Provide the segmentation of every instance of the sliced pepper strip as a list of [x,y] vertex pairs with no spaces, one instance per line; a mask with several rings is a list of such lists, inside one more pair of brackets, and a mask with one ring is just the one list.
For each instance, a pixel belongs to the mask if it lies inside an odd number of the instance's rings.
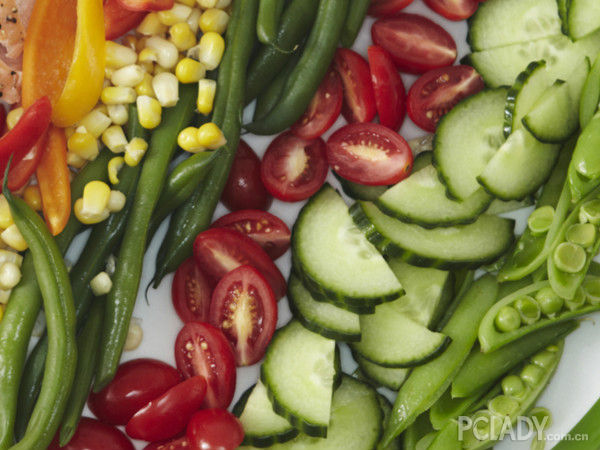
[[44,133],[32,148],[20,159],[15,159],[14,163],[11,165],[8,176],[7,186],[12,191],[17,191],[24,187],[36,170],[47,145],[47,133]]

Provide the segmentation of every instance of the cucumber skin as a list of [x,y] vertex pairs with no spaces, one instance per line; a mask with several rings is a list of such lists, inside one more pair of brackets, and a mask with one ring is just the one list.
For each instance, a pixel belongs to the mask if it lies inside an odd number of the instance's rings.
[[369,373],[369,371],[364,368],[360,361],[361,359],[364,360],[364,358],[353,350],[351,349],[352,356],[358,365],[361,373],[364,378],[368,381],[372,383],[377,387],[381,386],[393,390],[397,391],[401,386],[405,380],[408,376],[408,374],[405,378],[401,383],[392,383],[377,376],[373,373]]

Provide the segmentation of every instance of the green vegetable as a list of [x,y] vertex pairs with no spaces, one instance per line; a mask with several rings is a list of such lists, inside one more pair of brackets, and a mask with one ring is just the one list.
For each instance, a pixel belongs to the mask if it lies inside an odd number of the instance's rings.
[[268,87],[258,96],[254,113],[253,120],[260,120],[268,114],[278,102],[282,95],[288,79],[298,62],[298,56],[293,56],[280,73],[276,76]]
[[[598,423],[600,423],[600,399],[596,401],[596,402],[584,416],[570,431],[554,448],[554,450],[588,450],[600,447],[600,427],[598,427]],[[586,436],[586,440],[576,440],[575,436]]]
[[256,28],[259,41],[266,45],[276,45],[279,24],[285,5],[285,0],[260,0]]
[[598,105],[600,102],[600,55],[595,61],[591,68],[584,85],[580,101],[579,121],[581,129],[584,129],[588,124],[598,109]]
[[359,33],[371,2],[370,0],[357,0],[352,2],[351,8],[348,8],[348,12],[341,37],[341,43],[343,47],[351,48]]

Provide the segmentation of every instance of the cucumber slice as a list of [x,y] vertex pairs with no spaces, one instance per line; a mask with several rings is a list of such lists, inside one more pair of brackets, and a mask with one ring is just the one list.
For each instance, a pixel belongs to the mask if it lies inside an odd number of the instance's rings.
[[333,173],[340,184],[344,193],[355,200],[360,200],[373,201],[385,192],[389,188],[386,186],[369,186],[356,183],[346,180],[334,172]]
[[433,150],[428,150],[418,154],[414,159],[412,172],[413,174],[419,171],[424,168],[433,164]]
[[295,261],[302,273],[305,284],[311,292],[317,291],[334,304],[347,304],[353,306],[374,306],[380,303],[397,299],[403,292],[401,285],[383,258],[377,251],[364,237],[353,223],[346,205],[338,193],[328,183],[304,206],[296,222],[292,235],[292,248]]
[[510,212],[524,208],[532,205],[536,202],[532,196],[529,196],[524,199],[517,201],[518,200],[505,201],[497,199],[494,199],[486,212],[488,214],[502,214]]
[[410,373],[410,369],[406,368],[387,368],[376,364],[366,359],[356,352],[353,352],[353,356],[360,368],[364,376],[376,384],[394,390],[398,390]]
[[339,308],[332,304],[315,300],[296,275],[292,275],[289,280],[288,287],[288,302],[293,315],[308,329],[327,338],[343,341],[359,341],[361,336],[359,317],[358,315],[349,311]]
[[276,332],[266,353],[265,360],[261,368],[261,379],[265,386],[276,413],[287,419],[295,427],[308,435],[323,437],[327,435],[331,410],[331,401],[335,372],[335,341],[323,337],[304,328],[299,322],[294,320]]
[[375,201],[378,207],[387,214],[407,223],[415,223],[427,228],[471,223],[487,209],[493,199],[481,188],[463,201],[454,201],[446,196],[446,188],[439,178],[437,170],[431,165],[420,170],[391,188]]
[[454,198],[465,200],[481,189],[476,179],[504,141],[502,132],[503,116],[507,90],[502,88],[493,90],[485,90],[462,101],[443,117],[438,126],[434,142],[434,162],[447,189]]
[[278,442],[285,442],[291,440],[300,433],[284,418],[275,413],[266,389],[262,383],[258,380],[257,384],[247,390],[242,396],[233,409],[234,414],[239,418],[243,426],[245,435],[243,444],[255,446],[261,448],[267,447]]
[[510,248],[514,240],[514,221],[485,214],[472,224],[454,227],[431,229],[426,229],[415,225],[403,223],[384,214],[373,203],[359,202],[351,207],[351,213],[355,222],[373,244],[386,256],[396,256],[411,264],[446,269],[469,267],[475,268],[493,262]]
[[468,41],[472,49],[479,51],[522,42],[526,42],[561,34],[561,25],[556,0],[489,0],[481,4],[476,12],[469,21]]
[[533,193],[547,181],[558,158],[560,146],[555,144],[545,144],[538,141],[525,129],[520,129],[513,132],[491,160],[478,178],[479,183],[491,194],[503,200],[520,200]]
[[569,35],[568,16],[568,9],[570,5],[571,0],[557,0],[558,11],[559,17],[561,21],[561,30],[564,35]]
[[568,7],[568,28],[569,36],[576,40],[577,40],[592,33],[600,28],[600,3],[596,0],[570,0]]
[[375,315],[360,316],[361,334],[361,341],[351,344],[352,349],[366,359],[381,366],[394,368],[403,367],[411,367],[423,364],[439,355],[449,343],[449,339],[445,335],[431,331],[414,321],[402,312],[401,300],[380,305],[376,309]]

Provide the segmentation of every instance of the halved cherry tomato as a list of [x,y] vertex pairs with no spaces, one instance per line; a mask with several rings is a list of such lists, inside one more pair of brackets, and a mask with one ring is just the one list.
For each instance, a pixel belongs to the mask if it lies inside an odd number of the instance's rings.
[[173,387],[159,397],[153,400],[135,414],[127,423],[126,432],[130,437],[147,441],[156,441],[165,440],[173,437],[184,430],[192,415],[202,406],[206,392],[206,382],[202,376],[195,376],[184,381]]
[[399,129],[405,117],[405,99],[406,95],[404,86],[401,78],[388,52],[381,47],[377,46],[370,46],[368,50],[369,63],[379,119],[379,123],[395,131]]
[[250,238],[235,230],[223,228],[212,228],[199,234],[194,243],[194,256],[200,267],[204,268],[205,272],[215,280],[220,280],[224,275],[242,265],[251,265],[261,273],[269,283],[277,299],[284,297],[286,290],[286,283],[282,274],[262,248]]
[[389,52],[397,68],[408,73],[423,73],[432,69],[452,65],[457,56],[457,48],[452,36],[436,23],[425,17],[415,14],[401,13],[394,17],[376,21],[371,28],[371,32],[374,43],[382,47]]
[[235,391],[236,379],[236,370],[234,354],[226,337],[219,329],[207,323],[191,322],[184,326],[178,335],[175,344],[175,356],[177,367],[186,378],[201,375],[206,380],[207,388],[203,406],[209,408],[227,408],[231,402]]
[[303,139],[288,131],[281,134],[271,142],[263,157],[261,168],[261,174],[264,185],[273,196],[281,200],[289,202],[301,201],[308,198],[318,191],[324,183],[328,172],[325,144],[321,138],[310,140]]
[[327,141],[328,160],[332,169],[342,177],[350,181],[366,185],[389,185],[397,183],[409,175],[412,167],[413,157],[410,147],[404,139],[397,133],[382,125],[369,123],[370,124],[350,124],[336,131]]
[[345,119],[350,123],[359,122],[369,122],[376,116],[376,109],[375,100],[368,62],[359,54],[352,50],[344,48],[339,48],[336,52],[334,60],[334,66],[336,70],[340,75],[344,86],[344,103],[342,109],[342,113]]
[[298,137],[309,140],[317,138],[321,136],[333,125],[341,113],[343,102],[343,87],[341,79],[336,71],[330,70],[325,76],[307,109],[302,117],[291,127],[291,131]]
[[190,444],[190,450],[235,450],[242,442],[244,438],[244,431],[241,422],[232,414],[226,410],[222,409],[208,409],[196,413],[190,421],[187,431],[187,437]]
[[176,369],[161,361],[150,359],[137,359],[126,362],[119,367],[113,380],[107,387],[98,393],[91,393],[87,403],[91,410],[101,421],[114,425],[125,425],[138,410],[170,389],[181,381],[181,377]]
[[172,286],[172,301],[175,309],[178,315],[183,322],[200,321],[207,321],[212,291],[212,287],[210,281],[196,263],[192,256],[182,263],[175,273]]
[[408,114],[412,121],[421,128],[430,132],[434,132],[441,117],[454,107],[459,101],[484,89],[484,83],[482,77],[470,66],[459,65],[432,70],[421,76],[410,88],[407,100],[407,108]]
[[167,10],[172,8],[174,4],[174,0],[119,0],[123,8],[132,11],[142,11],[146,12],[151,11],[156,11]]
[[260,170],[261,166],[259,158],[247,143],[241,140],[238,146],[237,152],[226,184],[221,197],[223,204],[229,209],[233,211],[244,209],[254,209],[267,210],[271,206],[272,198],[261,180]]
[[118,0],[104,0],[104,10],[105,36],[106,40],[113,40],[118,38],[135,28],[140,24],[146,15],[146,12],[133,12],[124,8]]
[[168,442],[156,443],[152,443],[146,446],[143,450],[190,450],[189,442],[186,436],[181,438],[177,439]]
[[287,226],[282,220],[270,213],[258,210],[240,210],[242,211],[233,212],[222,217],[212,224],[212,228],[230,228],[246,235],[261,246],[270,257],[275,260],[286,252],[290,245],[291,232]]
[[270,287],[265,279],[253,266],[241,266],[225,275],[217,285],[213,293],[210,311],[210,323],[221,329],[232,345],[238,366],[245,366],[254,364],[262,358],[275,330],[277,321],[277,303]]
[[414,0],[372,0],[368,12],[369,15],[379,17],[388,17],[396,15],[399,11],[411,4]]
[[119,430],[112,426],[91,418],[83,417],[80,422],[74,435],[68,444],[60,448],[58,441],[58,433],[50,445],[47,450],[93,450],[97,449],[124,450],[134,450],[134,447],[130,440]]
[[478,5],[481,0],[424,0],[425,4],[434,11],[439,14],[450,20],[457,21],[466,19],[472,16],[478,8]]

